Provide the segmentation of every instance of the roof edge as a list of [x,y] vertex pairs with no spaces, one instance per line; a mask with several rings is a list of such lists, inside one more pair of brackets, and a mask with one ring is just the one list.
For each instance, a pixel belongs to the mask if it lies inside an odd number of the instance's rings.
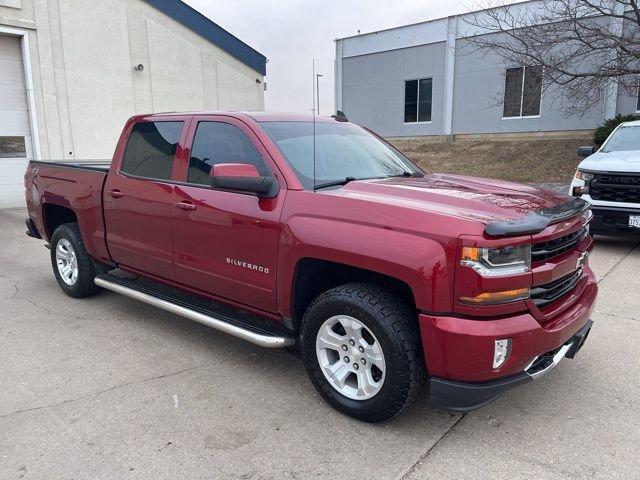
[[499,5],[493,7],[481,9],[473,9],[475,10],[468,9],[467,11],[439,17],[409,23],[367,32],[341,37],[335,38],[334,42],[372,35],[395,30],[400,30],[409,27],[413,27],[426,24],[445,21],[450,18],[459,17],[476,14],[486,11],[507,6],[519,5],[533,3],[534,3],[540,0],[514,0],[514,2],[509,4]]
[[264,76],[266,75],[266,66],[267,60],[265,56],[232,34],[192,7],[180,0],[143,0],[148,4],[199,35],[238,60]]

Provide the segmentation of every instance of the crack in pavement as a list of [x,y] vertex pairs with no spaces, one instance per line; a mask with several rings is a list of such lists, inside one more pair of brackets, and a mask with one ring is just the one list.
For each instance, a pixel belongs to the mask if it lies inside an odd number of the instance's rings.
[[5,299],[12,299],[17,298],[17,296],[20,290],[16,281],[6,275],[0,274],[0,278],[4,279],[10,283],[11,283],[14,289],[14,293],[10,296],[9,297],[5,297]]
[[404,480],[409,478],[423,462],[425,460],[426,460],[433,450],[450,435],[458,424],[466,417],[466,413],[463,413],[456,421],[451,424],[449,428],[445,431],[427,451],[419,457],[417,461],[413,463],[409,469],[403,474],[399,478],[399,480]]
[[623,319],[631,321],[639,321],[640,323],[640,318],[630,317],[604,312],[600,310],[596,309],[595,312],[596,313],[600,315],[608,316],[616,318]]
[[84,320],[88,317],[84,316],[77,315],[70,313],[61,313],[53,312],[47,307],[38,304],[35,300],[24,298],[20,296],[21,290],[17,281],[5,275],[0,274],[0,278],[4,279],[11,283],[14,289],[14,293],[5,299],[12,299],[17,301],[26,303],[43,312],[48,315],[61,315],[70,318],[78,320]]
[[211,365],[199,365],[191,367],[178,371],[159,375],[139,380],[128,382],[111,387],[107,389],[87,394],[73,399],[69,399],[53,404],[39,406],[15,411],[0,415],[0,420],[4,419],[17,414],[26,413],[46,409],[53,408],[82,400],[88,398],[101,395],[124,387],[140,384],[147,382],[171,377],[202,368],[210,366]]
[[602,283],[609,275],[612,271],[616,269],[627,257],[630,253],[634,251],[639,245],[640,247],[640,242],[637,242],[610,268],[604,275],[602,278],[597,281],[598,284]]

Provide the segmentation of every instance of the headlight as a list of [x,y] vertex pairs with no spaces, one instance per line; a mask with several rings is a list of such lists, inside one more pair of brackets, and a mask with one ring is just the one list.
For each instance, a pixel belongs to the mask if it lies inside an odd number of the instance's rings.
[[531,247],[528,245],[510,246],[494,248],[478,247],[462,247],[461,264],[472,268],[483,276],[500,276],[524,273],[530,271],[531,259]]
[[590,181],[594,178],[594,174],[592,173],[577,170],[575,176],[576,179],[586,181],[584,182],[588,182]]

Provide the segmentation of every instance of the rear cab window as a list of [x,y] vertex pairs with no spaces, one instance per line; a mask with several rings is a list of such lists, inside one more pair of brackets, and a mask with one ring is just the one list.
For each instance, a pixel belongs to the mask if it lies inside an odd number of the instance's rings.
[[157,121],[155,122],[143,122],[135,124],[130,132],[121,167],[120,172],[127,175],[151,179],[164,180],[171,180],[177,148],[184,125],[184,121]]

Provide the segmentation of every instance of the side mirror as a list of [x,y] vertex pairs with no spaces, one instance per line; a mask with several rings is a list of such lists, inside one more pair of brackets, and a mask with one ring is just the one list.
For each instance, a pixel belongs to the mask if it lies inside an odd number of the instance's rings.
[[254,193],[258,195],[266,195],[271,191],[274,182],[273,177],[261,176],[255,166],[251,164],[225,163],[227,164],[218,164],[213,166],[210,173],[212,187],[227,190],[242,192]]
[[596,148],[592,146],[580,146],[577,150],[577,154],[582,157],[588,157],[592,155],[596,152]]

